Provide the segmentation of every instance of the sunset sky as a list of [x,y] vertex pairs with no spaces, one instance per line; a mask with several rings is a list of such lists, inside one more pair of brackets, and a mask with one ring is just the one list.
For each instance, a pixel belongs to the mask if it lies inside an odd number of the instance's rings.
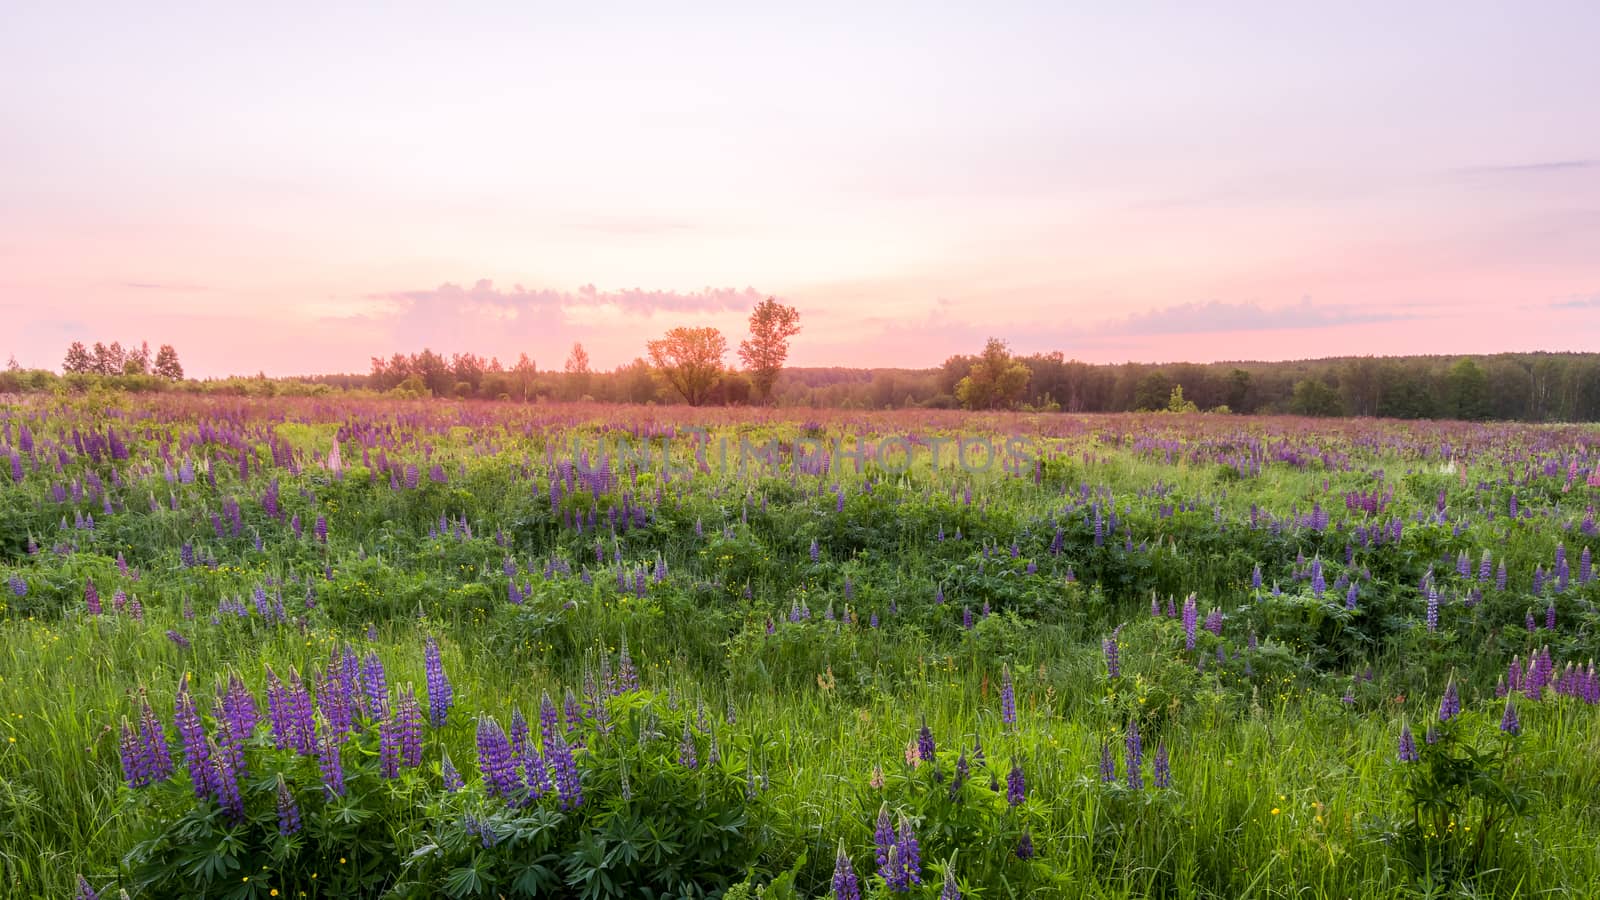
[[436,3],[333,10],[322,4],[32,4],[8,5],[0,26],[0,357],[57,369],[71,340],[174,343],[191,375],[367,371],[369,357],[428,347],[559,365],[576,339],[604,369],[643,355],[645,341],[676,324],[719,324],[736,340],[753,301],[770,293],[802,310],[792,364],[931,366],[996,334],[1020,351],[1057,350],[1086,361],[1259,359],[1358,354],[1600,349],[1600,3],[1229,4],[1226,15],[1191,4],[1150,4],[1143,15],[1102,4],[758,3],[505,3],[458,13]]

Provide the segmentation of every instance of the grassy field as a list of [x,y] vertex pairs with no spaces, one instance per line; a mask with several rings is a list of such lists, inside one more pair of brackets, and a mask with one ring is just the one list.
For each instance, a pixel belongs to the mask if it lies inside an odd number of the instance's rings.
[[1600,428],[1166,415],[1089,417],[160,398],[0,401],[0,894],[10,897],[426,897],[950,897],[1586,897],[1600,895],[1600,681],[1595,675]]

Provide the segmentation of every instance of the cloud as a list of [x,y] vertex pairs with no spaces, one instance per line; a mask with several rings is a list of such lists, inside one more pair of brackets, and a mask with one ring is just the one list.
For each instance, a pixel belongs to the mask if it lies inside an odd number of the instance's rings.
[[1349,308],[1319,307],[1304,299],[1297,304],[1269,309],[1253,302],[1233,303],[1214,301],[1203,303],[1188,303],[1131,315],[1123,319],[1104,322],[1090,329],[1091,333],[1106,336],[1124,336],[1308,329],[1419,318],[1418,314],[1386,311],[1366,311]]
[[1587,169],[1600,168],[1600,160],[1592,159],[1574,159],[1507,165],[1468,167],[1456,170],[1460,174],[1472,176],[1500,176],[1541,175],[1561,173]]
[[194,292],[207,290],[206,286],[178,283],[138,282],[133,281],[124,281],[121,286],[141,290],[157,290],[173,292]]
[[1578,310],[1589,309],[1600,309],[1600,292],[1586,297],[1574,297],[1550,303],[1550,307],[1556,309],[1574,309]]
[[468,288],[448,282],[432,289],[391,292],[368,298],[395,302],[408,311],[445,306],[460,312],[475,312],[497,318],[514,317],[524,313],[557,312],[568,309],[613,307],[631,314],[720,312],[745,309],[760,301],[765,296],[749,287],[742,290],[706,288],[695,292],[631,289],[604,292],[592,284],[581,286],[575,292],[549,289],[527,289],[519,285],[506,289],[496,288],[491,280],[481,279]]

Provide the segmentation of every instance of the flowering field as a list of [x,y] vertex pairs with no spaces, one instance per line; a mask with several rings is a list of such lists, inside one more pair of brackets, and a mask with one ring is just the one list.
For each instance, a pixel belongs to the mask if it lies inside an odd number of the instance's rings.
[[1181,416],[887,414],[293,400],[167,398],[0,401],[0,894],[9,897],[832,897],[1327,897],[1600,895],[1600,684],[1597,676],[1600,429]]

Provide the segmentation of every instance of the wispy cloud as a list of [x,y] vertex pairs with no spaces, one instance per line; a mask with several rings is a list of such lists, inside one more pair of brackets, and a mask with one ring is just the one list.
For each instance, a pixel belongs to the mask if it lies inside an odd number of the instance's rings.
[[448,307],[460,312],[478,312],[498,317],[513,316],[525,312],[541,312],[580,308],[614,307],[631,314],[720,312],[749,308],[765,296],[753,289],[709,288],[693,292],[633,288],[606,292],[589,283],[571,292],[551,289],[527,289],[520,285],[505,289],[495,287],[490,279],[481,279],[468,288],[449,282],[432,289],[400,291],[377,295],[368,298],[395,302],[409,309]]
[[123,287],[141,290],[155,290],[173,292],[194,292],[207,290],[206,286],[181,283],[126,281],[121,283]]
[[1093,334],[1122,336],[1309,329],[1420,318],[1417,313],[1316,306],[1306,298],[1296,304],[1269,308],[1253,302],[1233,303],[1214,301],[1203,303],[1187,303],[1131,315],[1123,319],[1104,322],[1090,329]]
[[1480,166],[1468,167],[1456,170],[1460,174],[1471,176],[1510,176],[1527,175],[1531,176],[1555,174],[1590,169],[1600,168],[1600,159],[1572,159],[1505,165]]
[[1550,303],[1550,307],[1556,309],[1574,309],[1578,310],[1589,309],[1600,309],[1600,292],[1592,295],[1581,297],[1574,297]]

